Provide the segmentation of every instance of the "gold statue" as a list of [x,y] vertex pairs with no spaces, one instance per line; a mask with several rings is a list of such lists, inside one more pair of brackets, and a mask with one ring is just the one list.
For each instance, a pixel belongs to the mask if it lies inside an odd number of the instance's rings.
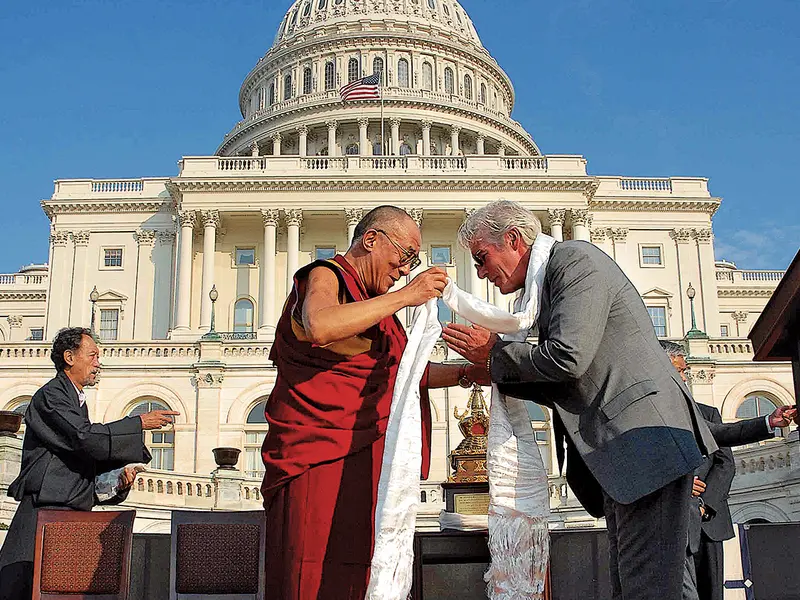
[[455,450],[450,455],[451,463],[454,473],[448,478],[448,482],[459,483],[475,483],[488,481],[488,475],[486,467],[487,435],[489,424],[489,416],[481,387],[477,384],[473,384],[467,409],[460,415],[458,408],[454,407],[454,417],[459,420],[459,426],[464,438]]

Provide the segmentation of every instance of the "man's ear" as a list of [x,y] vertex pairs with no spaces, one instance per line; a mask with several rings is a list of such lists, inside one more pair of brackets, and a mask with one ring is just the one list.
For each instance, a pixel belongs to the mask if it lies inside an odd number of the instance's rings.
[[365,251],[370,252],[374,250],[377,238],[377,232],[374,230],[368,230],[362,237],[361,244]]
[[73,366],[75,361],[74,352],[73,350],[65,350],[64,353],[63,357],[66,364],[70,366]]
[[513,250],[517,250],[521,239],[519,232],[516,228],[510,228],[506,233],[506,239]]

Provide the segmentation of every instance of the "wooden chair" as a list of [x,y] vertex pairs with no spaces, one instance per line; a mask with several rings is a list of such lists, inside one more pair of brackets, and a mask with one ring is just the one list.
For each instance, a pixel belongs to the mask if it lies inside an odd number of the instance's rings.
[[266,584],[266,529],[264,511],[212,512],[172,511],[170,567],[170,600],[264,600]]
[[130,571],[133,529],[135,511],[112,512],[108,511],[92,512],[41,509],[38,514],[35,543],[33,588],[32,600],[127,600],[129,593]]

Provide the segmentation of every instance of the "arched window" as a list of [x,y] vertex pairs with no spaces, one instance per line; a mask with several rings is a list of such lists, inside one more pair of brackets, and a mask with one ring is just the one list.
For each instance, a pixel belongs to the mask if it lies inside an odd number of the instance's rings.
[[275,86],[274,82],[270,84],[268,97],[269,101],[269,105],[271,106],[275,104]]
[[454,73],[452,68],[446,67],[444,73],[444,82],[445,92],[450,94],[454,94]]
[[398,61],[398,83],[399,87],[405,88],[409,88],[409,64],[407,59],[403,58]]
[[430,91],[433,90],[433,69],[431,63],[425,61],[422,66],[423,84],[423,88]]
[[473,85],[472,78],[469,74],[464,74],[464,95],[467,100],[472,100],[473,96],[473,88],[472,90]]
[[436,0],[427,0],[428,5],[430,9],[436,9]]
[[309,66],[304,69],[303,82],[303,94],[310,94],[312,91],[312,70]]
[[373,74],[378,73],[380,74],[380,82],[382,86],[384,83],[384,62],[383,58],[379,57],[375,57],[373,61]]
[[777,407],[775,402],[763,395],[755,393],[748,396],[738,407],[736,413],[736,418],[741,419],[748,419],[758,417],[762,417],[771,414]]
[[450,11],[448,5],[443,3],[442,6],[444,14],[449,17],[450,15]]
[[283,99],[286,100],[291,99],[292,95],[292,74],[287,74],[284,78],[284,90]]
[[327,4],[327,0],[319,0],[318,4],[318,8],[319,10],[323,10],[326,6]]
[[[174,471],[174,448],[175,444],[174,435],[174,431],[156,430],[144,432],[145,443],[152,455],[152,460],[147,469],[157,469],[170,471]],[[166,404],[156,399],[147,399],[137,404],[128,414],[128,416],[137,416],[155,410],[172,410]]]
[[551,469],[550,450],[550,432],[549,419],[543,408],[538,404],[531,402],[525,402],[531,420],[537,444],[541,453],[542,459],[545,467],[549,473]]
[[480,90],[479,102],[485,105],[487,100],[487,89],[485,83],[481,83]]
[[348,64],[348,82],[352,82],[359,79],[359,62],[357,58],[350,58]]
[[294,29],[294,28],[296,24],[299,11],[299,9],[295,10],[292,16],[290,23],[290,29]]
[[359,144],[357,143],[352,143],[348,145],[347,145],[345,149],[345,154],[348,155],[358,155],[359,153]]
[[311,11],[311,0],[309,0],[305,5],[303,9],[303,14],[302,12],[303,17],[307,17],[310,15]]
[[233,332],[253,332],[253,316],[254,312],[253,303],[248,299],[244,298],[239,300],[235,303],[234,310],[234,315]]
[[334,89],[335,85],[335,67],[333,61],[328,61],[325,66],[325,89],[328,90]]
[[246,420],[245,437],[245,468],[246,476],[254,478],[262,478],[265,471],[261,453],[261,448],[268,429],[267,421],[265,415],[266,399],[263,399],[253,406],[249,412]]

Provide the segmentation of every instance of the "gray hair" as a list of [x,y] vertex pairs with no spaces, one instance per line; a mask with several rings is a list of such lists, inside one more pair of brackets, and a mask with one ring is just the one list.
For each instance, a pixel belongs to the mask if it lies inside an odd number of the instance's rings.
[[475,239],[480,239],[494,245],[499,246],[502,242],[504,234],[512,228],[518,229],[525,244],[531,246],[542,231],[541,223],[534,213],[515,202],[501,199],[490,203],[470,214],[458,230],[458,242],[467,249]]
[[685,349],[682,345],[677,343],[664,340],[659,341],[664,350],[671,359],[677,357],[686,357],[687,354]]

